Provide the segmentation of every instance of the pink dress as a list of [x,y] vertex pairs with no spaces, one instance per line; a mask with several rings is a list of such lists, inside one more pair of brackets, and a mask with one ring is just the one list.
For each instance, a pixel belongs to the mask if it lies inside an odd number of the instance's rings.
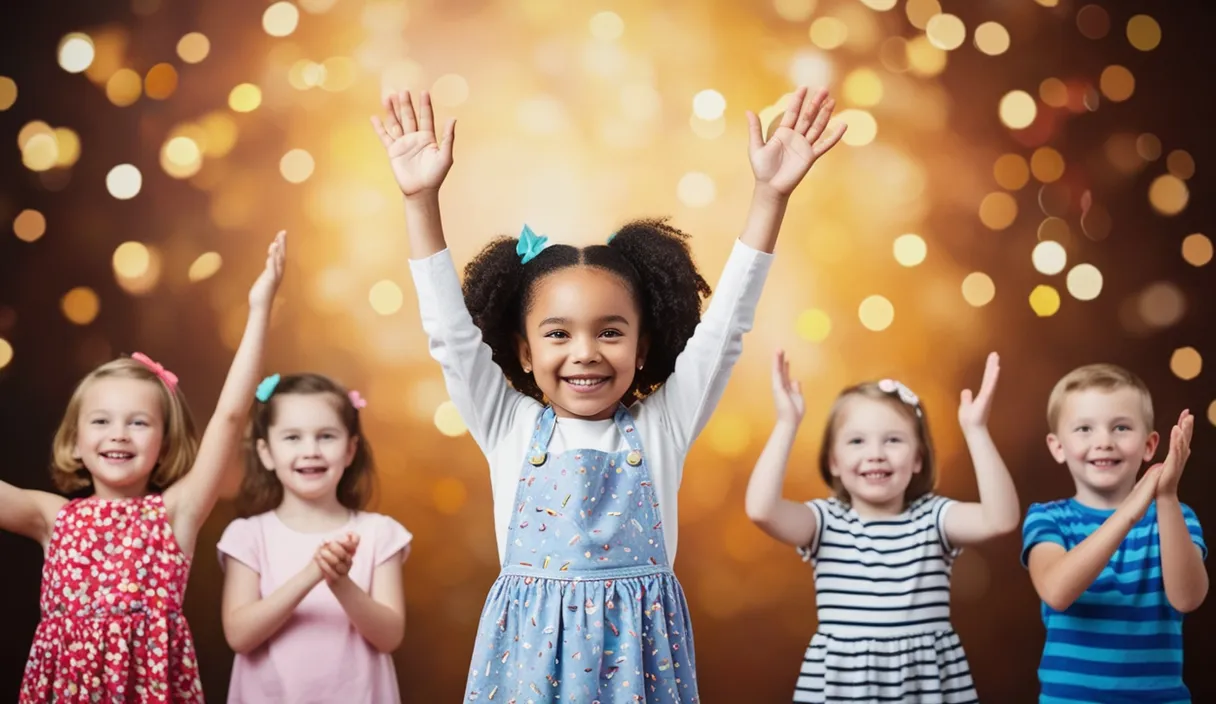
[[[228,697],[229,704],[262,704],[268,702],[290,702],[294,704],[389,704],[401,702],[394,663],[390,655],[379,652],[359,634],[326,584],[322,581],[303,599],[285,625],[255,651],[235,656]],[[354,531],[361,538],[348,576],[361,588],[369,592],[375,568],[409,547],[412,536],[399,522],[381,514],[358,512],[347,525],[329,533],[302,533],[287,527],[273,511],[237,520],[227,527],[217,547],[222,565],[226,558],[239,561],[260,574],[261,596],[266,597],[306,567],[323,541]]]
[[109,500],[91,498],[69,501],[56,517],[43,570],[40,618],[27,664],[19,698],[20,704],[107,702],[148,703],[203,703],[195,649],[182,607],[191,560],[179,548],[169,523],[161,495],[153,494],[133,499]]

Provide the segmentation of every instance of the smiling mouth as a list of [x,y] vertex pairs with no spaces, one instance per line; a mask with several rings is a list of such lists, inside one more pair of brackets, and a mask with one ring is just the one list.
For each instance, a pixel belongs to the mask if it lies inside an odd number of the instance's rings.
[[105,452],[99,453],[101,457],[113,462],[124,462],[132,459],[136,456],[133,453],[120,451],[109,451]]
[[294,470],[297,473],[308,476],[314,476],[326,474],[328,468],[326,467],[301,467]]
[[864,479],[870,482],[882,482],[891,478],[894,473],[890,470],[868,470],[860,472],[860,476]]
[[612,377],[606,376],[597,376],[593,377],[587,376],[581,376],[579,377],[562,377],[562,381],[569,385],[578,392],[585,393],[597,390],[608,384]]
[[1110,470],[1122,464],[1122,460],[1112,459],[1098,459],[1088,461],[1089,464],[1100,470]]

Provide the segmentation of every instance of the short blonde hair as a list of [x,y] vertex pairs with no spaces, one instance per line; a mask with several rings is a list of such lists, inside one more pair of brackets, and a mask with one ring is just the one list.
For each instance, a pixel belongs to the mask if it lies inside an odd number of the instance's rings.
[[1069,394],[1092,389],[1111,392],[1124,388],[1135,389],[1141,397],[1143,419],[1148,429],[1153,429],[1154,413],[1151,395],[1145,383],[1138,376],[1126,369],[1117,365],[1105,363],[1099,363],[1079,367],[1071,371],[1058,381],[1050,394],[1047,409],[1047,419],[1050,431],[1054,433],[1058,430],[1058,424],[1064,401]]
[[822,479],[833,491],[836,498],[847,503],[852,500],[840,480],[831,473],[831,455],[837,433],[843,419],[846,402],[853,398],[861,398],[886,403],[911,422],[915,429],[918,446],[918,455],[921,462],[921,471],[913,475],[904,493],[905,506],[933,490],[936,484],[935,453],[925,410],[919,402],[915,405],[904,402],[897,393],[882,390],[877,382],[866,382],[849,387],[842,391],[833,404],[826,423],[821,443],[819,457],[819,467]]
[[61,491],[70,492],[89,486],[91,482],[89,472],[75,456],[79,418],[84,394],[93,382],[106,378],[121,378],[145,381],[155,384],[160,390],[165,421],[160,457],[149,480],[149,487],[162,491],[183,477],[193,466],[198,449],[194,421],[179,386],[172,389],[146,364],[124,356],[106,363],[95,369],[83,378],[73,392],[53,441],[51,468],[52,480]]

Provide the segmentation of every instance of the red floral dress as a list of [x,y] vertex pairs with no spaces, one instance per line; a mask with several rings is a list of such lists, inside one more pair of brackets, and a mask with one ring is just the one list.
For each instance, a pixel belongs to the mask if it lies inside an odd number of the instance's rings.
[[20,704],[110,702],[135,704],[204,702],[195,649],[182,607],[191,560],[180,550],[170,527],[162,497],[156,494],[121,500],[84,499],[68,502],[56,518],[43,570],[40,620],[28,659],[19,699]]

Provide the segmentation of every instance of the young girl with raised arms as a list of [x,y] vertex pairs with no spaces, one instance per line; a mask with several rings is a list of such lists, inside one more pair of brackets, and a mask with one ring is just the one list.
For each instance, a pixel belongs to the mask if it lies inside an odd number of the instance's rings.
[[467,266],[463,293],[441,226],[438,191],[452,164],[454,121],[449,121],[438,141],[429,96],[423,92],[417,113],[408,93],[387,97],[385,118],[372,118],[405,201],[412,273],[432,354],[442,366],[449,393],[489,463],[501,572],[484,605],[466,689],[465,701],[696,702],[698,697],[692,634],[685,598],[671,567],[676,550],[677,494],[686,453],[714,410],[752,322],[789,197],[815,161],[839,141],[844,126],[826,129],[834,105],[825,93],[798,91],[767,142],[757,118],[749,113],[749,150],[756,183],[750,213],[703,320],[700,299],[711,291],[693,264],[684,233],[661,221],[632,221],[601,245],[551,245],[525,226],[521,237],[494,240]]
[[374,476],[373,453],[360,424],[365,401],[360,395],[319,374],[273,375],[264,379],[257,389],[245,475],[239,499],[240,518],[227,527],[217,547],[225,573],[222,609],[223,631],[236,655],[229,688],[229,703],[296,702],[303,704],[382,704],[401,701],[391,654],[404,636],[405,614],[401,569],[410,549],[411,535],[393,518],[364,510],[370,499]]
[[90,372],[75,389],[53,442],[52,477],[65,492],[92,488],[91,496],[70,501],[55,494],[19,489],[0,481],[0,528],[37,540],[45,551],[39,621],[18,699],[23,704],[55,702],[203,703],[197,656],[181,607],[199,530],[215,505],[224,471],[240,444],[262,358],[272,303],[284,272],[285,238],[281,232],[270,246],[265,267],[250,291],[248,322],[211,420],[200,443],[195,437],[192,419],[177,376],[141,353],[111,361]]
[[974,465],[981,502],[957,502],[933,493],[936,477],[934,452],[926,412],[917,395],[901,382],[889,379],[855,385],[842,391],[831,408],[819,450],[819,472],[836,497],[800,503],[782,498],[782,486],[792,445],[806,407],[798,381],[791,381],[785,355],[778,351],[772,372],[777,424],[754,469],[746,494],[747,515],[767,534],[798,549],[804,560],[813,563],[819,627],[805,652],[793,702],[913,702],[955,704],[978,701],[964,652],[950,621],[950,572],[961,549],[1015,531],[1021,513],[1013,482],[986,428],[999,370],[997,354],[989,355],[979,393],[963,391],[957,416]]

